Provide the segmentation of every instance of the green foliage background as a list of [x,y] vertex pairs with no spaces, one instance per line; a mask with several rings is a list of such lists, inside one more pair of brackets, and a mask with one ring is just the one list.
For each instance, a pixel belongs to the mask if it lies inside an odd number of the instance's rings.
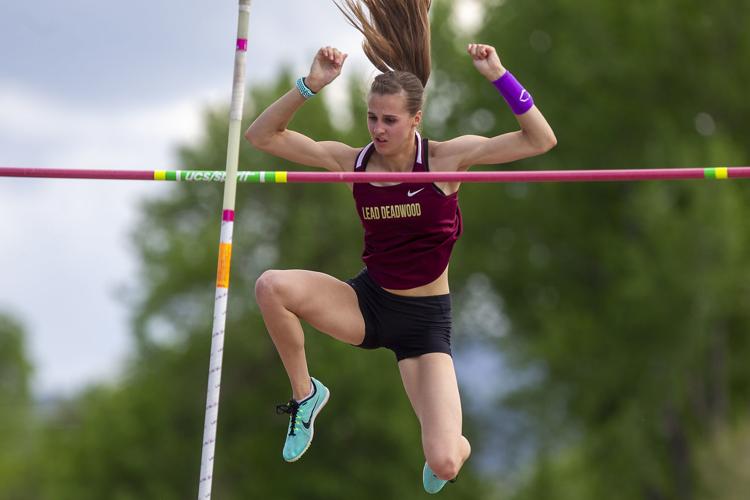
[[[502,380],[494,372],[477,374],[492,397],[468,395],[467,430],[477,454],[443,497],[474,499],[736,499],[747,487],[748,404],[750,400],[749,306],[750,187],[742,181],[621,184],[465,185],[460,192],[466,232],[456,249],[450,273],[458,307],[457,347],[474,345],[503,363]],[[456,27],[450,1],[433,3],[433,74],[426,107],[425,136],[438,140],[469,133],[494,134],[518,127],[496,93],[473,68],[463,49],[470,39],[495,45],[504,62],[531,91],[558,136],[558,148],[541,157],[491,168],[542,169],[704,166],[748,163],[746,87],[750,81],[749,3],[736,0],[701,3],[678,0],[599,2],[592,0],[514,0],[481,2],[485,12],[475,34]],[[22,325],[3,315],[0,324],[0,499],[184,499],[196,495],[213,297],[221,186],[181,185],[143,204],[143,222],[132,235],[142,265],[131,301],[133,335],[139,346],[119,384],[93,388],[42,412],[28,394],[30,369],[24,349]],[[289,396],[288,383],[252,298],[253,281],[267,267],[316,269],[344,279],[360,269],[361,233],[348,191],[340,186],[242,187],[239,194],[214,487],[215,498],[415,498],[422,495],[419,426],[404,395],[392,356],[386,352],[363,353],[308,330],[307,344],[312,372],[332,386],[333,396],[308,455],[296,465],[284,464],[279,455],[286,423],[272,409]],[[350,86],[351,129],[335,128],[324,98],[309,101],[291,126],[313,137],[365,145],[363,84],[355,78]],[[214,109],[206,113],[203,140],[178,150],[184,169],[214,169],[225,162],[227,109]],[[271,85],[251,89],[245,124],[291,85],[292,76],[284,71]],[[299,169],[243,145],[240,165]],[[507,329],[482,321],[472,297],[504,319]]]

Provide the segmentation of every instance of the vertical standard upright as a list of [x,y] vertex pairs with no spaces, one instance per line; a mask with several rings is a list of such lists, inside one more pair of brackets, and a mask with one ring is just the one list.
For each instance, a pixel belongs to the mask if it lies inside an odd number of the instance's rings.
[[221,227],[211,347],[200,473],[199,500],[211,499],[212,480],[219,405],[223,349],[228,299],[236,187],[245,83],[245,65],[250,6],[251,0],[239,0],[239,12],[231,106],[230,112],[226,166],[226,177],[224,189]]

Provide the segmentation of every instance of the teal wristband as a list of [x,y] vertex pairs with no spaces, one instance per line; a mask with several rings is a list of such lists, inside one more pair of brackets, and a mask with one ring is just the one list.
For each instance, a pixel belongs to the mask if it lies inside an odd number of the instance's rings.
[[316,95],[316,93],[314,92],[306,85],[303,77],[301,77],[296,80],[296,86],[300,93],[306,100]]

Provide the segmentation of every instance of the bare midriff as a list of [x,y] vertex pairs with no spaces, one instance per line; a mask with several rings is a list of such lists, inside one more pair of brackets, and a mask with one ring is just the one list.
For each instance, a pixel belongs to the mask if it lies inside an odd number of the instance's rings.
[[434,296],[439,295],[445,295],[449,293],[448,271],[448,267],[446,267],[442,274],[436,279],[430,283],[414,288],[402,290],[398,290],[383,288],[388,292],[397,295],[412,297]]

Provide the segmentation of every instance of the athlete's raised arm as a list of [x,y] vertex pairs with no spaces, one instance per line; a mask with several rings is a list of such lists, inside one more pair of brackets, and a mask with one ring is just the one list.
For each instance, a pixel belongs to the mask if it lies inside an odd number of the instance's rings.
[[287,127],[297,110],[311,97],[339,76],[347,55],[332,47],[323,47],[316,54],[308,76],[297,81],[297,85],[262,112],[245,132],[245,137],[255,148],[293,162],[334,171],[351,170],[358,150],[340,142],[330,141],[317,141],[300,133],[288,129]]
[[473,165],[500,164],[542,154],[555,146],[557,142],[553,131],[540,111],[535,105],[531,96],[503,66],[493,46],[478,44],[470,44],[467,49],[477,70],[491,82],[503,96],[515,114],[521,129],[517,131],[503,134],[490,138],[474,135],[461,136],[445,142],[435,142],[432,148],[433,164],[435,170],[466,170]]

